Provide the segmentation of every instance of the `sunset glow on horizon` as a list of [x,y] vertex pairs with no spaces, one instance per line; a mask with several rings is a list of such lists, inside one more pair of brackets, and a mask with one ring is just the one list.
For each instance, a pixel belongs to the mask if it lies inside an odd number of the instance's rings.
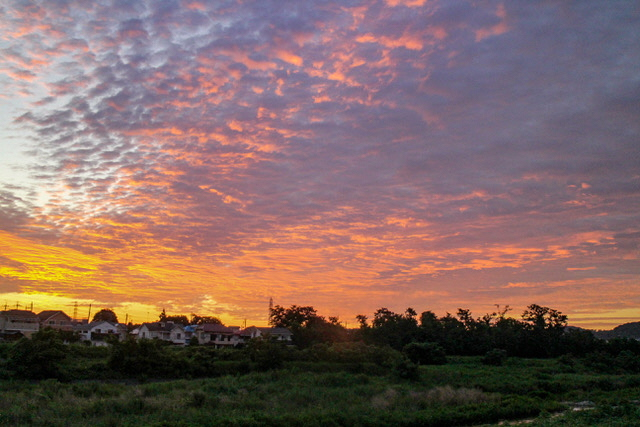
[[509,305],[515,318],[531,303],[555,308],[568,316],[570,325],[601,329],[640,319],[640,6],[630,1],[535,2],[390,0],[215,2],[192,0],[150,1],[9,0],[0,5],[0,303],[10,308],[61,309],[71,316],[77,306],[80,318],[105,307],[137,323],[156,320],[159,313],[215,315],[228,325],[266,325],[270,297],[280,306],[309,305],[354,327],[356,314],[372,315],[381,306],[400,313],[409,307],[442,315],[469,308],[476,318]]

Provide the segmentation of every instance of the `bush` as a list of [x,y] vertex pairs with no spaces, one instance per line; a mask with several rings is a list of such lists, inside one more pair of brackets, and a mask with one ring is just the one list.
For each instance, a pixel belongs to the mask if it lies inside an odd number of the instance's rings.
[[615,358],[611,354],[601,351],[598,351],[587,354],[583,361],[584,365],[589,368],[597,372],[612,373],[616,370]]
[[267,338],[258,337],[250,340],[246,347],[246,351],[249,356],[251,361],[257,364],[258,368],[263,370],[280,368],[284,361],[282,345]]
[[640,362],[639,357],[629,350],[622,350],[618,355],[615,361],[617,366],[626,372],[636,373],[640,371]]
[[43,379],[52,378],[61,379],[65,376],[62,370],[62,363],[67,354],[63,343],[58,337],[54,330],[46,329],[34,333],[31,339],[23,338],[16,342],[9,351],[7,364],[17,377],[28,379]]
[[419,370],[419,366],[408,359],[403,357],[396,361],[392,367],[392,371],[395,376],[402,379],[406,379],[414,381],[419,379],[420,375]]
[[503,349],[492,349],[485,354],[481,361],[483,365],[499,366],[503,365],[507,358],[507,351]]
[[446,364],[447,362],[446,354],[443,348],[437,343],[418,343],[415,342],[408,344],[403,348],[403,352],[405,355],[411,362],[422,365],[439,365]]
[[155,377],[176,377],[180,376],[179,368],[183,365],[179,361],[169,358],[165,343],[156,340],[142,339],[140,340],[130,337],[122,341],[117,341],[112,344],[108,362],[108,366],[114,370],[123,374],[135,376],[141,378],[148,376]]

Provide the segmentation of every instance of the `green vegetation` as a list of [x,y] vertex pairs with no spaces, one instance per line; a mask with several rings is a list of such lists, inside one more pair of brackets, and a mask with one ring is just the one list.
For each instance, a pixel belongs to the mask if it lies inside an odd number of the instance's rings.
[[[94,425],[139,425],[162,426],[214,425],[256,426],[261,425],[366,425],[373,426],[396,425],[467,425],[496,423],[505,419],[536,418],[535,426],[576,425],[637,425],[638,410],[637,401],[640,397],[640,375],[595,373],[579,360],[509,358],[501,367],[481,364],[481,357],[454,356],[444,365],[417,365],[418,378],[402,379],[392,366],[329,362],[285,361],[280,369],[227,374],[211,378],[183,379],[163,381],[148,379],[111,381],[92,380],[63,382],[53,379],[34,382],[12,379],[0,380],[0,425],[67,426]],[[213,365],[225,364],[225,355],[216,355]],[[569,408],[585,404],[588,410],[573,412]],[[99,359],[106,365],[106,353]]]
[[[638,426],[640,394],[640,342],[628,339],[599,340],[586,331],[565,329],[566,317],[553,309],[531,305],[519,320],[505,317],[506,311],[474,319],[467,309],[439,318],[429,311],[419,315],[411,308],[401,315],[380,308],[370,324],[365,316],[359,316],[360,329],[347,331],[336,318],[325,319],[309,307],[274,308],[272,325],[291,328],[297,335],[295,347],[265,337],[254,339],[241,348],[221,349],[203,345],[174,346],[162,341],[130,338],[122,341],[112,341],[108,347],[90,347],[74,341],[68,334],[46,329],[14,343],[0,343],[0,425],[68,426],[93,425],[135,425],[168,426],[213,425],[259,426],[264,425],[340,425],[387,426],[495,425],[501,420],[530,419],[533,426],[584,425]],[[528,351],[531,357],[520,357]]]

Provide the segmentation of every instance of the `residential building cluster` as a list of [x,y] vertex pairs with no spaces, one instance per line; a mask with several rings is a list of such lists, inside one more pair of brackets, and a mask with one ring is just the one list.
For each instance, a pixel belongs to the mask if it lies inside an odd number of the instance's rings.
[[235,326],[226,326],[219,324],[184,325],[168,321],[144,323],[129,332],[127,325],[100,320],[90,322],[86,321],[76,321],[61,310],[46,310],[37,314],[29,310],[12,309],[0,312],[0,340],[10,341],[25,337],[31,337],[34,333],[43,328],[49,328],[77,333],[80,340],[95,346],[103,346],[113,339],[122,340],[128,336],[132,336],[137,339],[156,339],[166,341],[176,345],[186,345],[191,343],[195,338],[199,344],[211,345],[220,348],[241,346],[251,339],[259,337],[269,337],[274,340],[289,344],[292,340],[292,333],[286,328],[259,327],[253,326],[243,328]]

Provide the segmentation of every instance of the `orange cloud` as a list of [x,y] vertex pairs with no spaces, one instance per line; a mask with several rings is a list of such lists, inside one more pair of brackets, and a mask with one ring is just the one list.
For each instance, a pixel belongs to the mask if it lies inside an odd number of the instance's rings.
[[420,36],[412,33],[407,33],[398,38],[394,38],[383,36],[375,36],[372,34],[367,34],[360,36],[355,40],[360,43],[378,43],[385,47],[393,49],[394,48],[403,47],[409,50],[421,50],[424,44]]
[[392,7],[396,7],[400,5],[406,6],[409,7],[419,7],[424,6],[427,2],[427,0],[385,0],[385,2],[388,6]]
[[507,14],[505,9],[504,4],[500,4],[496,11],[496,16],[502,20],[498,23],[488,28],[482,28],[476,31],[475,36],[476,43],[490,37],[500,35],[508,32],[510,28],[506,21]]
[[293,65],[299,66],[303,66],[303,61],[302,57],[296,55],[290,52],[282,50],[277,50],[275,54],[277,58],[282,60]]

